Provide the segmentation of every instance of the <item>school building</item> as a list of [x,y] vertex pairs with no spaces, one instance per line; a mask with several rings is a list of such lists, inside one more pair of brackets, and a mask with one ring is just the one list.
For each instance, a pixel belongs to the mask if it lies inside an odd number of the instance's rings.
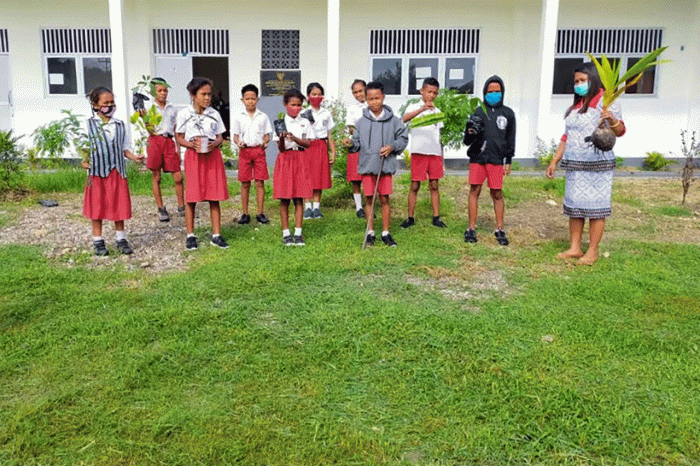
[[[0,128],[11,128],[19,135],[28,135],[39,125],[60,117],[63,108],[87,115],[90,109],[84,94],[95,85],[107,85],[115,91],[119,118],[124,119],[131,108],[129,89],[144,75],[165,77],[172,85],[171,101],[184,106],[190,100],[183,86],[195,75],[213,78],[218,108],[226,113],[240,104],[240,86],[252,82],[264,89],[261,106],[272,118],[283,106],[274,91],[290,80],[302,86],[317,80],[326,86],[326,94],[351,102],[350,83],[356,78],[382,80],[386,87],[387,103],[396,110],[408,99],[416,95],[423,77],[435,76],[443,86],[481,95],[484,80],[495,73],[505,81],[505,102],[518,116],[516,159],[531,160],[538,139],[558,139],[563,131],[563,113],[572,101],[572,68],[588,59],[584,53],[603,54],[621,61],[622,70],[659,45],[670,46],[662,57],[672,61],[648,71],[642,80],[620,99],[628,131],[615,148],[618,155],[637,159],[652,150],[679,155],[680,130],[700,130],[700,2],[696,0],[644,0],[628,3],[599,0],[494,0],[486,3],[469,0],[316,0],[281,3],[257,0],[91,0],[17,0],[0,4]],[[449,158],[466,158],[465,149],[445,154]]]

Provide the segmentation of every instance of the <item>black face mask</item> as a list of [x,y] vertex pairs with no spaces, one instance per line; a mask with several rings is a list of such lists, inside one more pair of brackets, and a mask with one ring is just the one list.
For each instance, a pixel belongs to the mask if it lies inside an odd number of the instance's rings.
[[97,108],[93,107],[93,109],[92,109],[94,113],[100,113],[108,117],[112,117],[115,112],[116,108],[116,105],[108,105],[106,106],[102,106]]

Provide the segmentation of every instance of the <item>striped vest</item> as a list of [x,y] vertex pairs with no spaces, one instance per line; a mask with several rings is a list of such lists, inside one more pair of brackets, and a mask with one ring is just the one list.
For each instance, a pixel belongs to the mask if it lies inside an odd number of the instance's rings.
[[89,175],[106,178],[112,170],[116,168],[122,177],[126,178],[126,170],[125,157],[123,151],[125,139],[126,131],[124,123],[119,120],[114,120],[116,129],[116,133],[114,139],[109,143],[106,138],[101,120],[97,118],[88,118],[88,135],[90,143],[90,164]]

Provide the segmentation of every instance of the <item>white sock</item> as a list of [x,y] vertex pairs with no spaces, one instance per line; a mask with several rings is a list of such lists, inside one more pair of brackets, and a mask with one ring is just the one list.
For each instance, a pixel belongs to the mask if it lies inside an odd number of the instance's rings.
[[124,240],[126,239],[126,235],[124,231],[118,231],[117,229],[116,234],[116,240],[119,241],[124,239]]
[[190,237],[195,237],[194,233],[188,233],[187,235],[188,239]]
[[374,230],[369,230],[368,233],[369,236],[374,236],[375,234]]
[[312,209],[312,203],[308,202],[306,203],[305,204],[305,209]]
[[355,203],[356,211],[358,211],[363,207],[362,204],[362,195],[359,193],[355,194],[353,194],[354,201]]
[[215,238],[220,236],[220,234],[212,234],[212,238]]
[[302,234],[302,228],[295,228],[295,236],[301,236]]
[[94,236],[93,238],[93,242],[102,241],[103,239],[103,237],[101,236]]
[[320,202],[313,202],[313,209],[320,209]]
[[389,235],[389,231],[387,230],[383,230],[382,233],[382,237],[384,237],[388,235]]
[[282,234],[283,238],[284,237],[290,236],[290,230],[288,229],[283,229]]

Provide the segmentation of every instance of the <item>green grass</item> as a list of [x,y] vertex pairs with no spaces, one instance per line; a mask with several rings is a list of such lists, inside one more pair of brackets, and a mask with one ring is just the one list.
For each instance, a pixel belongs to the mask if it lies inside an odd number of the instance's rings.
[[[484,242],[467,248],[461,240],[463,226],[454,221],[443,231],[423,221],[406,232],[391,224],[400,247],[362,250],[353,211],[326,209],[324,220],[305,223],[306,248],[284,248],[279,241],[279,228],[224,228],[232,249],[222,251],[204,247],[195,253],[189,272],[155,277],[141,271],[101,270],[48,261],[36,247],[0,247],[0,464],[7,465],[376,465],[504,465],[509,464],[614,465],[688,465],[700,463],[700,286],[700,250],[698,246],[608,241],[610,256],[592,268],[567,268],[551,259],[565,245],[553,241],[502,249]],[[546,182],[525,180],[509,184],[514,200],[550,196]],[[496,290],[475,286],[487,273],[501,278],[504,285]],[[439,289],[471,290],[471,298],[451,299]],[[445,208],[458,215],[457,205],[445,195]],[[424,194],[418,208],[428,209]]]
[[693,211],[687,207],[677,206],[662,206],[657,209],[658,214],[667,216],[676,217],[693,217]]

